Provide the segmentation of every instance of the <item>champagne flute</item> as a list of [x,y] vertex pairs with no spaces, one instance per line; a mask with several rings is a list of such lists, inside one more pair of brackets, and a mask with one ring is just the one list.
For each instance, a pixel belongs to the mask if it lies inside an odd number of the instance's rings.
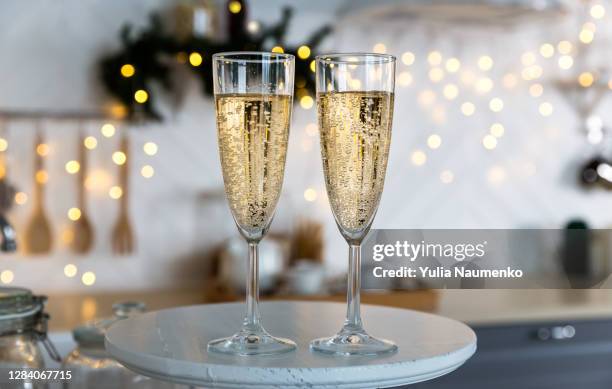
[[322,55],[316,58],[316,81],[321,151],[326,187],[330,204],[338,227],[349,246],[349,261],[347,295],[347,313],[344,325],[339,333],[329,338],[316,339],[311,342],[311,350],[339,355],[376,355],[397,350],[397,346],[389,341],[372,337],[364,330],[360,313],[360,245],[370,228],[376,212],[383,188],[391,137],[394,95],[395,58],[390,55],[355,53]]
[[262,325],[258,308],[258,244],[270,226],[280,194],[283,180],[291,115],[294,75],[294,56],[286,54],[249,52],[216,53],[213,57],[213,70],[218,142],[226,196],[234,219],[239,231],[248,243],[249,251],[246,305],[247,311],[240,331],[231,337],[211,341],[208,345],[208,351],[237,355],[256,355],[275,354],[293,350],[297,347],[291,340],[273,337],[265,331]]

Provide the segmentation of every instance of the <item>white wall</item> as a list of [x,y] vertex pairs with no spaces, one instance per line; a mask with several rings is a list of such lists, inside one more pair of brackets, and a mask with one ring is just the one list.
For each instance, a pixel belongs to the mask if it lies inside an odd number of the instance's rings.
[[[534,99],[527,94],[528,83],[522,81],[513,89],[504,89],[499,81],[506,72],[521,73],[520,56],[526,50],[537,49],[544,41],[556,42],[571,29],[567,21],[556,29],[545,23],[515,31],[449,30],[400,21],[380,23],[372,20],[366,25],[340,25],[338,33],[326,43],[329,50],[370,51],[377,42],[384,42],[391,53],[415,52],[418,61],[410,67],[400,64],[397,71],[409,71],[415,81],[408,87],[397,86],[395,125],[387,181],[375,227],[395,228],[558,227],[571,217],[584,217],[595,226],[608,226],[612,215],[606,213],[610,195],[600,191],[583,192],[575,185],[576,163],[592,153],[577,128],[576,118],[566,103],[546,82],[544,96]],[[0,270],[10,269],[15,275],[14,283],[43,291],[84,289],[78,278],[68,279],[62,274],[65,263],[77,263],[80,272],[91,270],[98,275],[94,290],[110,290],[199,285],[202,263],[187,259],[236,234],[223,197],[211,103],[200,95],[195,80],[187,86],[189,97],[184,107],[164,123],[130,132],[133,146],[131,212],[137,235],[138,251],[128,259],[112,256],[109,240],[118,204],[107,196],[108,187],[115,179],[115,167],[109,159],[119,137],[108,139],[99,136],[99,123],[90,123],[87,131],[98,136],[100,147],[92,154],[92,167],[108,174],[108,183],[90,193],[89,211],[96,228],[96,247],[88,257],[75,257],[59,243],[60,230],[67,225],[66,211],[75,203],[74,178],[62,169],[66,161],[76,157],[75,123],[45,122],[45,131],[53,151],[48,159],[50,179],[46,199],[59,245],[51,256],[37,258],[4,254]],[[95,62],[101,53],[117,47],[117,30],[127,21],[142,25],[150,11],[169,4],[163,1],[33,1],[6,0],[0,6],[0,107],[19,109],[97,109],[105,99],[96,83]],[[337,232],[325,198],[317,138],[305,134],[305,126],[316,120],[315,111],[295,107],[284,191],[272,230],[286,231],[300,215],[313,217],[325,222],[327,243],[326,259],[331,271],[340,271],[345,265],[345,246]],[[448,75],[441,84],[428,81],[426,53],[434,48],[461,60],[464,68],[480,74],[474,61],[485,52],[496,61],[488,75],[496,84],[489,94],[478,95]],[[298,1],[252,0],[251,15],[256,19],[273,22],[280,14],[280,4],[290,3],[298,8],[290,36],[298,42],[322,23],[334,20],[333,11],[340,1]],[[9,177],[28,195],[32,188],[32,123],[9,123]],[[494,150],[483,149],[482,140],[492,122],[501,121],[507,129]],[[31,212],[31,202],[14,208],[10,216],[21,231]],[[458,99],[446,102],[440,91],[449,81],[461,85]],[[161,148],[155,157],[146,156],[141,149],[143,142],[154,140]],[[460,103],[470,100],[476,104],[476,114],[466,118],[459,112]],[[553,115],[544,119],[538,112],[538,103],[549,100],[555,107]],[[426,88],[437,94],[436,102],[426,107],[419,103],[419,97]],[[486,107],[493,96],[504,99],[504,111],[494,114]],[[432,132],[442,136],[441,148],[429,150],[425,141]],[[560,73],[553,61],[539,58],[548,78]],[[411,163],[411,153],[418,149],[425,152],[428,160],[420,167]],[[157,174],[148,181],[137,173],[144,163],[153,165]],[[302,194],[307,187],[315,188],[320,197],[313,204],[305,201]],[[440,173],[450,169],[455,179],[449,185],[441,182]],[[600,110],[604,117],[609,104],[606,100]]]

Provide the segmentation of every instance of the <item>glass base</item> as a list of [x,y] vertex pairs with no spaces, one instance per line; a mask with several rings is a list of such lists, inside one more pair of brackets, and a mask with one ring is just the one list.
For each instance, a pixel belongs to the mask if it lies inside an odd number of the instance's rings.
[[392,353],[397,351],[397,346],[392,342],[388,340],[375,338],[366,333],[363,329],[351,330],[345,328],[333,337],[316,339],[310,343],[311,350],[323,353],[345,356],[377,356],[383,354]]
[[270,355],[283,353],[292,351],[296,349],[296,344],[292,341],[288,339],[274,337],[269,334],[262,328],[255,330],[250,330],[244,329],[231,337],[213,340],[208,343],[207,350],[211,352],[243,356],[258,355]]

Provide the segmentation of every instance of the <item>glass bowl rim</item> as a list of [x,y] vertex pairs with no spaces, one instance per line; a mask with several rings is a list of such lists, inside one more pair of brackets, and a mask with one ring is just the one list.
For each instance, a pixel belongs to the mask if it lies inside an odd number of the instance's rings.
[[292,54],[269,52],[247,51],[230,51],[228,52],[223,52],[215,53],[212,57],[213,61],[225,61],[239,63],[277,63],[292,62],[295,58]]
[[[356,65],[371,64],[386,64],[396,62],[396,57],[390,54],[362,52],[354,52],[344,53],[341,52],[337,53],[329,53],[318,55],[315,58],[317,62],[328,64],[352,64]],[[355,60],[348,60],[352,57],[357,59]]]

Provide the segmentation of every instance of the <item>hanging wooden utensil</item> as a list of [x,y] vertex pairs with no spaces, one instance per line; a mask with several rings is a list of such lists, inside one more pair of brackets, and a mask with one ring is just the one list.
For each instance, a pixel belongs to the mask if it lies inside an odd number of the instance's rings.
[[94,239],[94,232],[87,213],[86,190],[85,183],[87,172],[87,150],[84,144],[84,138],[81,133],[79,136],[78,159],[78,163],[80,167],[77,173],[77,205],[81,213],[79,218],[73,222],[73,233],[72,248],[76,253],[83,254],[87,253],[92,247]]
[[48,176],[44,168],[44,164],[43,157],[46,153],[45,149],[49,147],[44,144],[42,134],[38,131],[34,144],[34,181],[33,212],[25,230],[24,242],[24,246],[26,253],[33,254],[44,254],[50,252],[52,247],[52,232],[50,224],[46,214],[44,203],[44,191]]
[[119,165],[119,183],[122,190],[122,195],[120,198],[120,206],[118,218],[114,227],[112,235],[112,248],[114,253],[120,255],[126,255],[131,253],[134,249],[134,237],[133,232],[129,218],[128,208],[129,194],[129,165],[130,161],[129,152],[129,142],[127,134],[124,134],[120,142],[120,151],[124,153],[125,157],[125,161]]

